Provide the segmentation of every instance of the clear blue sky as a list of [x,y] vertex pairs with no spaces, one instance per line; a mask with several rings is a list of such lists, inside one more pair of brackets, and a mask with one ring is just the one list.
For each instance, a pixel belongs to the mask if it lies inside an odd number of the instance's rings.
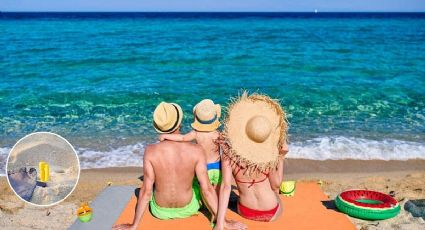
[[148,0],[51,0],[0,0],[0,11],[279,11],[288,12],[295,11],[312,12],[316,8],[319,12],[334,11],[376,11],[380,12],[385,11],[393,11],[402,12],[406,11],[421,12],[425,12],[425,0]]

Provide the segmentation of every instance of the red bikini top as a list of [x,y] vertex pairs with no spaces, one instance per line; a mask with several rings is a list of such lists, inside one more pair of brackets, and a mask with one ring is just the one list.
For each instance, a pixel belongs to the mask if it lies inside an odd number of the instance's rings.
[[259,183],[264,181],[269,178],[269,173],[265,174],[267,173],[260,172],[265,175],[265,178],[261,180],[257,181],[254,179],[251,181],[241,181],[236,178],[238,177],[236,177],[241,170],[240,166],[234,176],[236,182],[242,183],[246,183],[251,184],[247,187],[249,188],[255,184],[255,183]]

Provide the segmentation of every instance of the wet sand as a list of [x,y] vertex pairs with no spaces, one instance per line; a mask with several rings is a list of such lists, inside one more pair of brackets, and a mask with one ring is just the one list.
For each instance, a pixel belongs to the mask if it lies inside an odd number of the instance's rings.
[[[312,181],[323,180],[323,191],[332,199],[339,193],[345,190],[355,188],[375,190],[387,193],[393,190],[396,194],[395,198],[400,201],[402,208],[400,215],[392,219],[380,221],[366,221],[350,218],[360,229],[425,229],[425,221],[420,218],[414,218],[403,209],[404,202],[409,199],[425,198],[425,160],[393,161],[361,161],[355,160],[319,161],[292,159],[287,159],[285,165],[285,180]],[[40,208],[25,204],[14,196],[8,185],[5,177],[0,177],[0,226],[4,226],[4,229],[36,229],[40,228],[51,229],[62,229],[71,225],[76,218],[75,212],[81,202],[90,202],[109,182],[113,185],[140,185],[138,178],[142,173],[142,167],[126,167],[124,168],[113,168],[82,170],[79,183],[74,191],[64,202],[49,208]]]

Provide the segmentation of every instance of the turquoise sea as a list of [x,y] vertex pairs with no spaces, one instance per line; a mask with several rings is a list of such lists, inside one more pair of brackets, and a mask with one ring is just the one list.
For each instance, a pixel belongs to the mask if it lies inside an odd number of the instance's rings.
[[156,140],[151,118],[155,106],[161,101],[180,103],[186,113],[184,131],[189,130],[192,107],[201,99],[210,98],[224,106],[242,90],[265,93],[279,100],[289,116],[290,128],[291,157],[314,159],[400,159],[425,158],[425,14],[377,14],[339,13],[333,14],[202,13],[0,13],[0,161],[5,161],[7,153],[18,139],[33,131],[52,131],[68,139],[79,152],[82,168],[135,165],[140,164],[144,146]]

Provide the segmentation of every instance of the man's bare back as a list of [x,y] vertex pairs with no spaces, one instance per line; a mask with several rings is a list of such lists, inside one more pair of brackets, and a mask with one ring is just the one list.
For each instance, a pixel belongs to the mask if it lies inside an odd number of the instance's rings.
[[176,207],[183,207],[191,201],[192,197],[192,182],[195,175],[195,167],[199,161],[205,161],[203,157],[203,150],[201,146],[188,142],[182,142],[164,141],[159,143],[148,146],[145,153],[145,160],[151,164],[155,175],[155,190],[154,194],[157,204],[163,207],[175,208]]

